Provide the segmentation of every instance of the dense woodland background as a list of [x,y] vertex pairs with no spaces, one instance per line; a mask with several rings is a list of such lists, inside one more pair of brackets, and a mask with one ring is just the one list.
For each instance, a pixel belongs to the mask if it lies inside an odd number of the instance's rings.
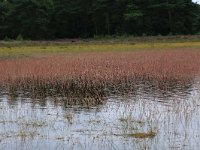
[[96,36],[115,35],[131,35],[135,36],[150,35],[166,35],[189,34],[198,34],[200,31],[200,5],[194,3],[190,0],[0,0],[0,39],[13,39],[20,38],[32,40],[57,39],[66,38],[88,38]]

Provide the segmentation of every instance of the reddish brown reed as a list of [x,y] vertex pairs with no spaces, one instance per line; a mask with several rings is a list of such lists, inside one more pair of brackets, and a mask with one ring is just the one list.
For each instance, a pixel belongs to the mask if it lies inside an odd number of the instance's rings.
[[155,51],[121,52],[92,52],[76,54],[70,54],[63,56],[51,56],[40,58],[29,58],[10,60],[0,60],[0,87],[12,91],[20,90],[24,91],[28,91],[35,95],[39,94],[55,96],[56,95],[71,97],[92,97],[99,98],[104,96],[105,90],[118,90],[123,91],[126,89],[134,88],[138,81],[142,81],[143,83],[147,83],[162,89],[167,87],[174,86],[174,84],[184,85],[194,79],[195,75],[198,75],[200,66],[200,51],[180,50],[176,50],[172,51]]

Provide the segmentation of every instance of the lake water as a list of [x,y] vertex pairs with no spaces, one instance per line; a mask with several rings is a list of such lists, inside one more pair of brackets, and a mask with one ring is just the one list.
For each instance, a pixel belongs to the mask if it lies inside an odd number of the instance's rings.
[[[147,88],[142,85],[133,93],[125,95],[109,95],[102,105],[92,106],[66,105],[62,100],[56,100],[51,98],[39,99],[33,99],[26,97],[11,98],[5,93],[1,93],[0,104],[0,149],[3,150],[37,150],[52,149],[65,150],[72,149],[77,150],[81,149],[94,150],[104,150],[149,149],[157,150],[164,149],[190,149],[194,150],[200,147],[200,97],[200,80],[196,79],[191,84],[185,87],[181,87],[177,86],[170,89],[164,90],[155,89],[153,90]],[[136,133],[147,133],[151,131],[155,132],[156,136],[150,137],[139,138],[129,135]]]

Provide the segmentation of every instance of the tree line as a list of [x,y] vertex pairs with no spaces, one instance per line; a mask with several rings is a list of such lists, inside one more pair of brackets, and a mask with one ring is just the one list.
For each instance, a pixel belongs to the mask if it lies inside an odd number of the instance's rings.
[[1,40],[6,38],[15,39],[20,36],[25,39],[36,40],[70,38],[88,38],[96,36],[115,35],[131,35],[135,36],[150,35],[166,35],[189,34],[196,34],[200,32],[200,6],[190,0],[0,0],[0,38]]

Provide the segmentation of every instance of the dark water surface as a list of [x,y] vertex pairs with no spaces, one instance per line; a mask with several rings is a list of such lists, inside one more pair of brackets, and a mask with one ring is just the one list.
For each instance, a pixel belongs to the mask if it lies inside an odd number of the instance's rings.
[[[200,98],[200,83],[198,79],[195,79],[195,82],[185,88],[177,86],[167,90],[149,90],[142,86],[133,93],[125,96],[115,95],[111,95],[103,104],[91,107],[87,106],[67,106],[64,102],[50,98],[41,100],[20,97],[12,99],[6,94],[2,94],[0,101],[0,150],[13,150],[17,149],[22,150],[42,150],[46,149],[51,150],[56,149],[61,150],[65,149],[84,150],[104,150],[150,149],[157,150],[164,149],[189,149],[194,150],[200,148]],[[137,138],[129,135],[136,133],[147,133],[152,131],[157,134],[153,137]]]

